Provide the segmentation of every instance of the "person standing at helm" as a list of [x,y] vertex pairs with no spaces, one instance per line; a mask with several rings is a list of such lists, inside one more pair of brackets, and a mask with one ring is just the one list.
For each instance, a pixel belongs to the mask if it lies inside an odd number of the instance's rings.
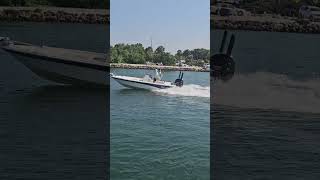
[[161,70],[155,69],[155,80],[160,81],[162,79],[162,75]]

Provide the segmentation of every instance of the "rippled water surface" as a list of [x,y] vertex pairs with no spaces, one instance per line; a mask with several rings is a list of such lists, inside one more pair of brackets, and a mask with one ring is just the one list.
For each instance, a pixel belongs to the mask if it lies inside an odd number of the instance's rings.
[[[129,89],[119,85],[116,81],[112,80],[110,93],[111,103],[111,175],[112,179],[199,179],[209,179],[209,135],[210,131],[209,126],[209,106],[210,100],[209,77],[209,73],[191,72],[184,72],[185,86],[181,88],[175,88],[167,90],[148,91]],[[121,75],[127,75],[140,77],[147,73],[153,73],[147,70],[135,70],[113,69],[113,73]],[[172,81],[178,76],[179,72],[171,72],[164,72],[164,79]]]
[[[107,125],[108,119],[107,110],[108,96],[106,90],[90,89],[58,85],[41,79],[31,72],[10,55],[0,49],[0,150],[0,179],[105,179],[107,171]],[[18,23],[14,24],[0,23],[0,36],[8,36],[15,40],[45,45],[87,50],[101,52],[105,52],[107,45],[108,30],[106,26],[94,25],[66,24],[36,23]]]
[[[233,54],[236,60],[237,73],[231,81],[224,83],[216,81],[211,84],[212,103],[211,109],[212,155],[213,178],[218,179],[318,179],[320,175],[318,170],[320,155],[320,82],[319,76],[320,68],[320,56],[318,43],[320,39],[319,35],[298,34],[290,33],[250,32],[239,31],[235,33],[237,39]],[[212,31],[212,42],[213,51],[217,51],[222,35],[222,31]]]

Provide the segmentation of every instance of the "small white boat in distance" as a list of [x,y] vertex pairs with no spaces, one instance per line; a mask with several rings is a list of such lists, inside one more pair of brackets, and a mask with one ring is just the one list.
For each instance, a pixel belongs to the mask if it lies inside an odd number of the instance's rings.
[[175,87],[182,87],[183,85],[183,72],[179,72],[179,77],[173,82],[165,81],[161,80],[162,76],[162,75],[161,71],[156,69],[155,72],[155,76],[153,77],[150,75],[146,75],[142,78],[127,76],[123,76],[115,75],[111,73],[111,77],[115,80],[120,84],[124,86],[129,88],[144,89],[148,90],[159,89],[165,89]]

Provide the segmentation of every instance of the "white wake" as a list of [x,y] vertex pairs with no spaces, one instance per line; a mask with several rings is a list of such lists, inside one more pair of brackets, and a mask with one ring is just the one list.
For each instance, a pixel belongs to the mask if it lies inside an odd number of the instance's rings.
[[257,73],[253,74],[236,76],[230,81],[226,83],[217,82],[212,85],[213,102],[216,104],[233,106],[247,108],[272,109],[282,110],[286,111],[305,112],[320,113],[320,79],[312,79],[301,81],[289,79],[287,76],[283,75],[268,73]]
[[185,85],[182,87],[175,87],[167,89],[164,89],[154,90],[154,92],[166,95],[178,96],[182,96],[199,97],[204,97],[209,98],[210,96],[210,87],[208,86],[203,86],[192,84],[187,84],[189,85]]

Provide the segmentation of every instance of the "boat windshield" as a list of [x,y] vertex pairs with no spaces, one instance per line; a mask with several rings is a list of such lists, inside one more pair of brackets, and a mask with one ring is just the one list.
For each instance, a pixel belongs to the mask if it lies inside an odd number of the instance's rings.
[[151,75],[147,74],[146,74],[143,79],[145,81],[149,81],[147,82],[152,81],[153,77]]

